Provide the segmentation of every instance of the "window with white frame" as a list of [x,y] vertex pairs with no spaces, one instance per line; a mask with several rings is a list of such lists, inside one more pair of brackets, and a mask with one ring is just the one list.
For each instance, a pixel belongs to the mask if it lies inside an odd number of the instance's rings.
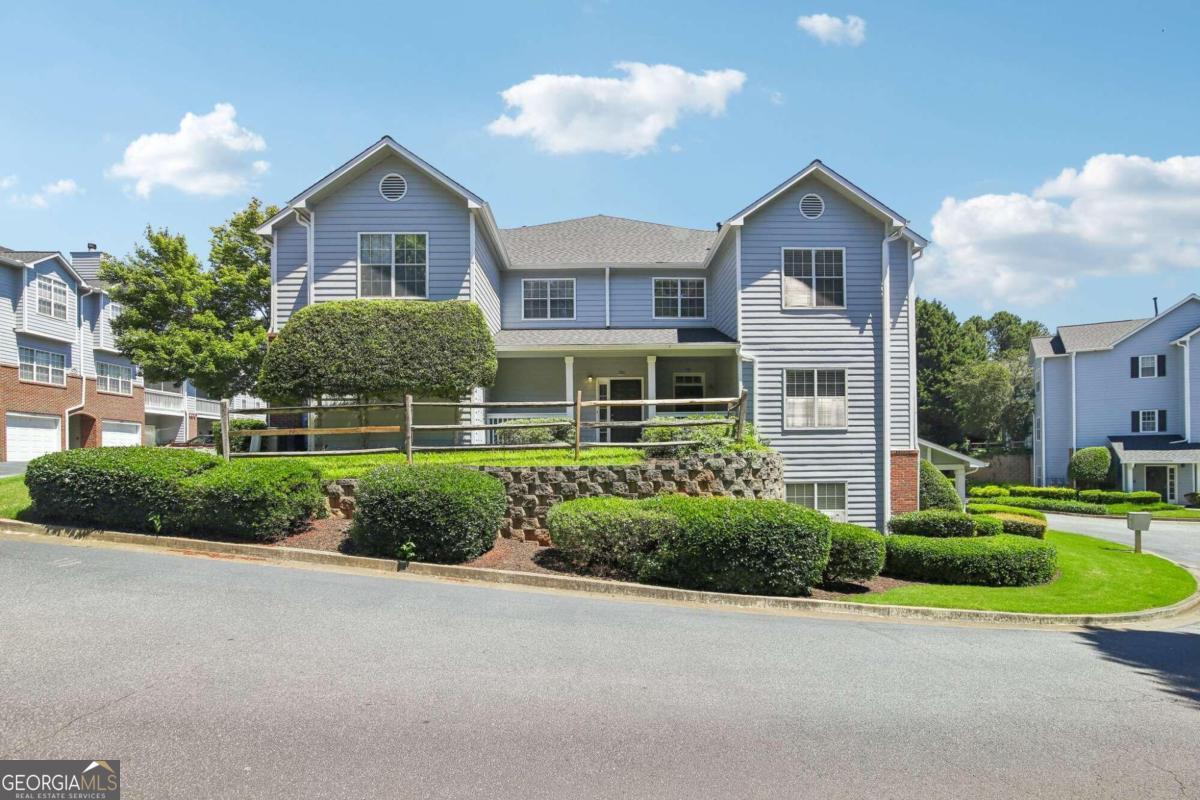
[[658,318],[702,318],[706,316],[705,279],[677,278],[655,278],[653,284],[654,291],[653,304],[653,317]]
[[829,249],[807,248],[784,248],[782,254],[783,308],[840,308],[845,306],[844,250],[839,248]]
[[365,297],[423,298],[427,297],[427,282],[428,260],[427,235],[423,233],[359,233],[359,295]]
[[838,429],[847,427],[846,372],[841,369],[786,369],[784,373],[785,411],[784,427],[788,429]]
[[102,362],[96,362],[97,378],[97,389],[102,392],[128,395],[132,394],[133,371],[132,367]]
[[[677,399],[695,399],[704,397],[704,383],[705,377],[703,373],[693,372],[675,372],[672,377],[672,396]],[[705,406],[691,405],[662,406],[662,411],[683,412],[697,412],[705,410]]]
[[1159,357],[1155,355],[1144,355],[1138,357],[1138,378],[1152,378],[1160,376],[1158,368]]
[[790,482],[785,485],[787,502],[818,510],[835,519],[842,521],[846,520],[846,484],[838,482]]
[[1159,410],[1138,410],[1137,415],[1139,424],[1138,427],[1138,432],[1144,433],[1165,432],[1165,411]]
[[38,313],[58,319],[66,320],[68,311],[67,287],[64,282],[53,276],[42,275],[37,277],[37,307]]
[[575,279],[526,279],[522,281],[523,291],[523,319],[530,320],[575,319]]
[[65,386],[66,382],[65,355],[24,347],[19,347],[19,375],[21,380]]

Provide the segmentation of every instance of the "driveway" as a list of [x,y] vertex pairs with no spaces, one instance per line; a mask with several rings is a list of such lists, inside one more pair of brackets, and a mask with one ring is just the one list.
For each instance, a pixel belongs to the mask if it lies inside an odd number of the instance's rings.
[[24,473],[27,462],[13,461],[7,462],[0,462],[0,477],[16,475]]
[[0,757],[120,758],[127,798],[207,797],[637,798],[864,797],[911,798],[1160,798],[1200,794],[1200,628],[1067,632],[950,627],[744,613],[185,556],[0,538]]
[[[1186,522],[1163,520],[1152,520],[1150,530],[1143,535],[1143,549],[1193,568],[1200,568],[1200,522]],[[1124,519],[1094,518],[1046,513],[1050,529],[1084,534],[1133,546],[1133,533],[1128,530]]]

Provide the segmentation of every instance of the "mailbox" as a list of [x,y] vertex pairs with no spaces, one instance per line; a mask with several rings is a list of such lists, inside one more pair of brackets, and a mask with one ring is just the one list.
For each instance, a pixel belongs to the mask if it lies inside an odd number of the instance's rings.
[[1143,532],[1149,529],[1152,516],[1150,512],[1127,512],[1127,527],[1134,532],[1135,541],[1134,544],[1134,553],[1142,553],[1142,544],[1141,540]]

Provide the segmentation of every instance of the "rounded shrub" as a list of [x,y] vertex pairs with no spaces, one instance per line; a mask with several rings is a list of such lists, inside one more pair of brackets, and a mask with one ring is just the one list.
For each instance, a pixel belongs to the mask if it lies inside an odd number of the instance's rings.
[[[739,452],[758,451],[770,449],[758,438],[753,423],[746,422],[742,438],[735,440],[733,436],[734,421],[725,414],[694,414],[691,419],[718,420],[727,420],[729,425],[665,426],[654,426],[655,421],[664,421],[657,418],[651,419],[641,433],[641,441],[649,443],[664,443],[663,447],[646,447],[647,456],[654,458],[667,458],[687,453],[704,452]],[[691,445],[669,445],[665,443],[691,441]],[[680,421],[674,418],[664,418],[668,421]]]
[[633,500],[611,497],[595,497],[568,501],[552,506],[547,515],[547,524],[553,544],[571,564],[582,570],[604,576],[637,579],[642,571],[644,560],[677,525],[675,517],[668,512],[646,508]]
[[1073,500],[1063,500],[1039,497],[1017,496],[1004,497],[1004,504],[1011,507],[1031,508],[1045,511],[1094,515],[1101,515],[1107,513],[1106,506]]
[[1078,491],[1070,487],[1052,486],[1041,487],[1033,486],[1009,486],[1008,491],[1011,496],[1022,497],[1028,497],[1057,500],[1077,500]]
[[1045,514],[1039,510],[999,504],[972,503],[967,506],[966,511],[971,514],[1007,514],[1025,517],[1037,520],[1045,521]]
[[678,525],[663,536],[657,548],[644,559],[640,576],[643,580],[686,588],[751,594],[800,595],[820,581],[829,556],[831,520],[819,512],[782,501],[675,495],[665,495],[640,502],[643,507],[674,515]]
[[921,459],[919,465],[919,508],[923,510],[930,509],[936,509],[954,511],[962,511],[962,503],[952,480],[946,476],[927,460]]
[[1104,490],[1082,490],[1077,494],[1080,501],[1104,505],[1128,503],[1137,504],[1153,504],[1162,502],[1162,497],[1160,493],[1151,491],[1144,491],[1128,492]]
[[976,536],[994,536],[1005,532],[1003,522],[990,516],[980,515],[972,516]]
[[897,535],[887,537],[886,574],[903,579],[936,583],[996,586],[1025,586],[1045,583],[1053,579],[1057,569],[1055,548],[1047,542],[1025,537],[1002,534],[996,536],[938,539],[917,536]]
[[992,498],[1005,497],[1009,495],[1009,490],[1005,487],[993,485],[970,486],[967,491],[968,497],[973,498]]
[[165,518],[182,504],[181,479],[217,467],[222,461],[211,454],[183,449],[143,447],[103,447],[67,450],[45,455],[31,461],[26,467],[25,480],[36,515],[47,520],[93,527],[152,532],[159,531]]
[[166,513],[164,529],[196,536],[241,538],[261,542],[276,541],[301,528],[309,519],[325,515],[326,507],[318,469],[308,464],[264,459],[260,460],[236,460],[182,479],[180,504]]
[[1111,455],[1108,447],[1098,446],[1080,448],[1072,454],[1068,467],[1068,475],[1070,479],[1080,484],[1095,486],[1107,480],[1111,466]]
[[477,557],[492,547],[507,505],[504,485],[494,477],[469,468],[435,465],[380,467],[360,479],[356,497],[356,508],[352,533],[357,548],[365,553],[382,557],[443,563],[458,563]]
[[887,522],[890,533],[930,537],[970,537],[975,535],[975,523],[971,516],[962,511],[926,510],[897,515]]
[[[265,420],[250,418],[230,417],[230,431],[261,430],[268,427]],[[230,436],[230,448],[232,453],[243,453],[249,451],[252,437],[246,436]],[[212,429],[215,445],[218,455],[223,453],[221,425],[220,420],[213,422]]]
[[1046,522],[1016,514],[1004,513],[996,513],[993,518],[1002,523],[1004,533],[1040,539],[1044,539],[1047,526]]
[[832,523],[831,528],[831,541],[829,558],[823,573],[823,583],[828,584],[847,581],[868,580],[877,576],[883,568],[886,554],[885,536],[872,529],[847,523]]
[[570,421],[560,417],[541,417],[509,420],[504,424],[519,425],[541,423],[548,427],[527,428],[517,427],[509,429],[499,429],[495,431],[496,443],[505,445],[548,444],[573,440],[573,427]]

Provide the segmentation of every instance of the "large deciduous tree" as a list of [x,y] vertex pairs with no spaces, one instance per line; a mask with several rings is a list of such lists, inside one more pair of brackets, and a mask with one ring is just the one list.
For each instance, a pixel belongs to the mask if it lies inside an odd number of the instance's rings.
[[987,345],[984,334],[977,330],[965,330],[953,313],[941,301],[917,299],[917,332],[916,336],[919,428],[922,436],[938,442],[951,443],[961,441],[963,435],[956,409],[955,376],[962,367],[987,358]]
[[994,361],[980,361],[961,367],[955,374],[956,391],[955,402],[955,411],[960,428],[971,438],[988,441],[995,440],[1002,431],[1002,422],[1013,396],[1012,376],[1004,364]]

